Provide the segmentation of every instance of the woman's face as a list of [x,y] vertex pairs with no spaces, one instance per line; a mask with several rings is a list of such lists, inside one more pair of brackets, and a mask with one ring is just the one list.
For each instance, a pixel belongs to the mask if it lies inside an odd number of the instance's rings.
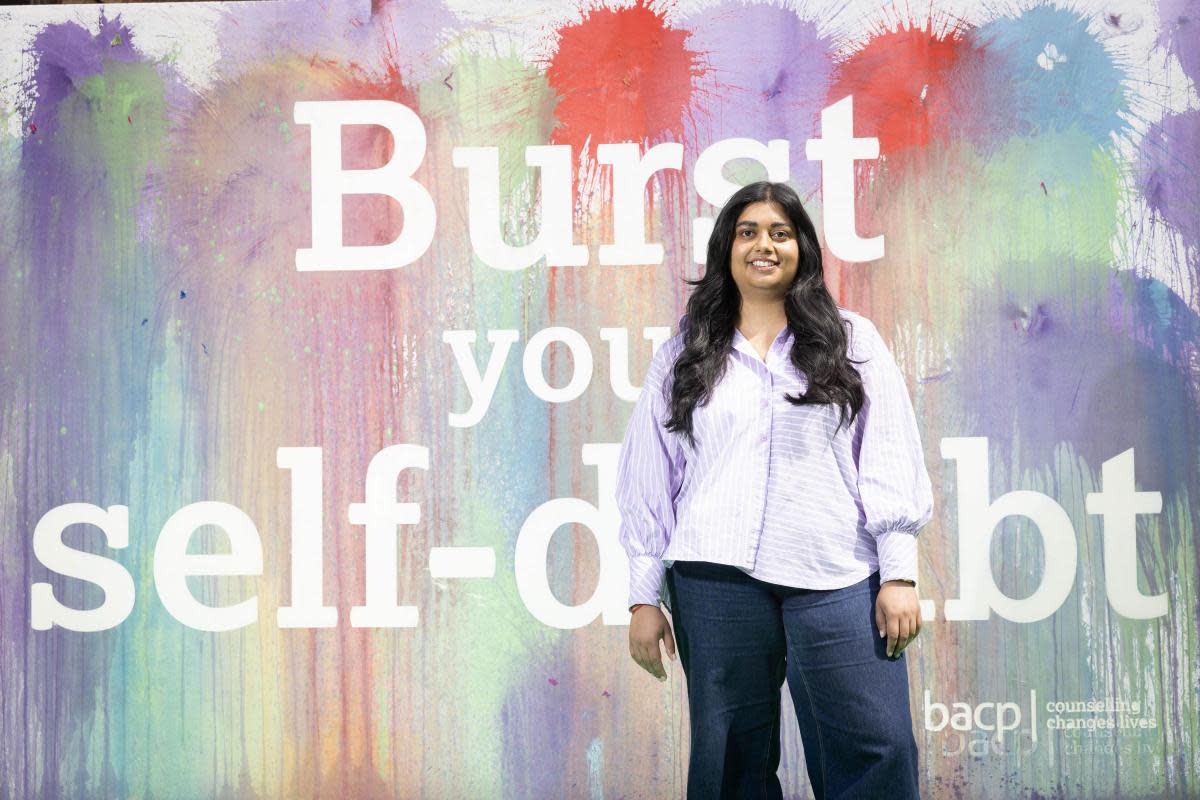
[[746,206],[738,217],[730,259],[730,267],[733,279],[743,299],[782,300],[794,280],[798,268],[799,252],[797,233],[778,203],[759,201]]

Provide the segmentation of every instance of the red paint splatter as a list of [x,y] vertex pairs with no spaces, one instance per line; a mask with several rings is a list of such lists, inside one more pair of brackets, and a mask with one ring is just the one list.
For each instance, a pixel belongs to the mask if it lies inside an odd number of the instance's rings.
[[936,34],[928,21],[923,28],[900,26],[897,30],[885,32],[872,38],[841,65],[829,95],[830,103],[852,94],[855,135],[879,137],[881,155],[926,146],[932,138],[945,139],[948,126],[957,112],[955,95],[959,90],[960,75],[976,73],[974,61],[980,61],[979,54],[962,36],[958,29]]
[[130,115],[127,115],[127,122],[130,124],[132,124],[132,120]]
[[559,124],[551,134],[552,143],[571,145],[578,154],[590,137],[592,148],[598,143],[681,139],[683,122],[692,90],[692,78],[701,73],[696,56],[684,46],[687,32],[668,28],[663,13],[650,7],[651,0],[639,0],[635,6],[617,9],[600,8],[589,11],[581,22],[558,30],[559,45],[547,68],[547,80],[560,98],[554,113]]
[[382,56],[382,69],[375,73],[369,73],[361,66],[353,61],[349,66],[350,78],[339,85],[339,99],[387,99],[404,104],[419,112],[419,105],[416,93],[403,79],[396,42],[393,37],[384,40],[384,52]]
[[552,686],[557,686],[559,682],[554,678],[552,677],[548,679],[548,681]]
[[[339,83],[336,90],[337,99],[354,100],[390,100],[407,106],[420,115],[421,111],[416,93],[403,79],[394,36],[384,40],[381,71],[370,72],[354,61],[348,65],[347,74]],[[367,169],[381,166],[393,157],[394,140],[386,130],[377,126],[349,126],[342,131],[343,153],[343,166],[348,169]],[[330,60],[322,60],[329,66],[341,66]]]
[[37,134],[37,127],[35,123],[30,123],[31,133]]

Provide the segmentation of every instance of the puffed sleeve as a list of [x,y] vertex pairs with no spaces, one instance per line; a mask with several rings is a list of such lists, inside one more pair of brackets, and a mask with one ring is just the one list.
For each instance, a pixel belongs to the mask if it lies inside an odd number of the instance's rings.
[[904,377],[879,332],[869,320],[856,315],[852,320],[851,356],[857,360],[867,359],[866,363],[855,365],[863,380],[866,399],[856,423],[855,448],[858,477],[857,484],[866,521],[866,529],[875,539],[880,569],[880,580],[905,579],[915,581],[917,577],[917,534],[932,517],[933,497],[918,427]]
[[669,542],[675,523],[675,499],[682,483],[685,461],[678,435],[665,431],[662,424],[670,417],[663,391],[679,348],[675,339],[661,346],[653,356],[627,428],[619,453],[616,489],[616,499],[620,515],[619,540],[629,559],[630,571],[629,605],[640,603],[659,605],[665,572],[662,556]]

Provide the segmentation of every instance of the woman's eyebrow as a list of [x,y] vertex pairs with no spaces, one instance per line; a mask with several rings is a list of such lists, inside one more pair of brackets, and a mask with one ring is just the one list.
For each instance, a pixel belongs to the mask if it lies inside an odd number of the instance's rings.
[[[734,229],[751,228],[757,228],[759,223],[749,220],[738,222]],[[792,230],[792,226],[788,223],[784,222],[776,222],[769,225],[769,229],[779,229]]]

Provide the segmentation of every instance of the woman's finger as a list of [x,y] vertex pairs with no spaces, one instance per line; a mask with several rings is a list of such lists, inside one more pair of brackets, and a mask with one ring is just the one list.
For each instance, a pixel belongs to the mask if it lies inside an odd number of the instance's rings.
[[631,654],[638,665],[660,680],[665,680],[666,676],[665,671],[662,665],[661,658],[656,658],[652,656],[642,647],[631,648]]
[[911,639],[911,632],[913,623],[908,615],[904,615],[899,622],[899,629],[897,645],[893,654],[896,658],[902,653]]

